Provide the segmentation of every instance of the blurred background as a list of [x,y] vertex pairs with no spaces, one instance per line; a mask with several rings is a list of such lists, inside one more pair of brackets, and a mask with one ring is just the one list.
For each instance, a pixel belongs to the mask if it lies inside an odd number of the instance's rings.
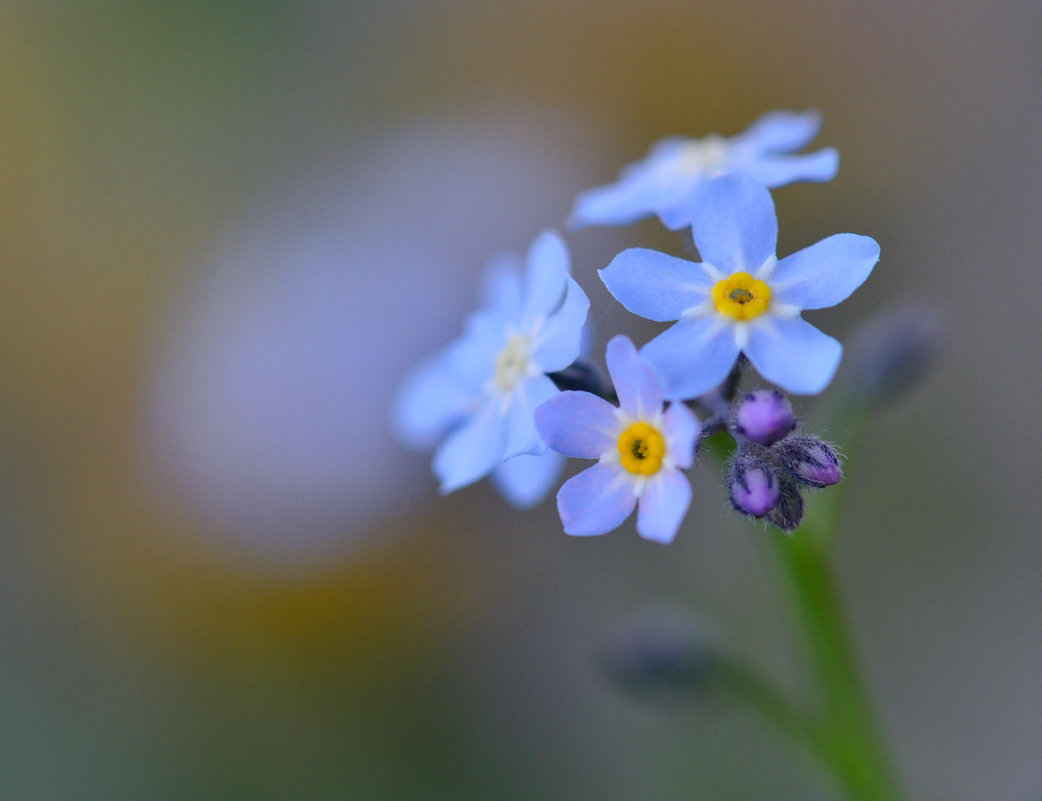
[[[643,609],[691,618],[790,686],[800,685],[792,620],[764,532],[727,512],[717,468],[694,471],[695,502],[676,543],[667,549],[638,539],[631,522],[604,538],[566,538],[550,499],[528,514],[511,511],[486,483],[439,499],[426,457],[401,450],[387,431],[388,399],[408,367],[457,335],[484,261],[562,223],[578,190],[606,182],[665,134],[738,133],[765,110],[820,108],[826,124],[814,146],[836,145],[843,156],[836,182],[779,189],[780,255],[842,230],[878,238],[884,256],[869,282],[842,306],[810,317],[841,340],[888,303],[944,309],[948,349],[928,379],[871,418],[866,445],[848,465],[848,506],[836,558],[864,665],[893,752],[912,799],[1042,798],[1042,506],[1038,494],[1042,172],[1042,8],[1036,2],[568,2],[28,2],[0,1],[0,797],[7,799],[833,799],[821,773],[748,712],[711,697],[650,706],[612,687],[598,664],[599,644]],[[595,275],[620,248],[640,244],[679,253],[686,243],[649,220],[630,227],[567,232],[576,275],[591,297],[598,334],[653,335],[614,305]]]

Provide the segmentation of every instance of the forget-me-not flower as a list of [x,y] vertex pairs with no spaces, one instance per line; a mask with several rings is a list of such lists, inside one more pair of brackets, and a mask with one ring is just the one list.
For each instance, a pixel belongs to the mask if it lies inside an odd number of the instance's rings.
[[[447,434],[466,420],[473,413],[474,401],[466,382],[458,380],[451,362],[451,348],[418,365],[406,379],[395,400],[394,411],[394,426],[399,439],[408,446],[421,451],[434,450]],[[566,459],[552,450],[537,455],[523,454],[508,458],[492,468],[489,476],[497,490],[514,506],[524,509],[537,504],[547,495],[560,476]]]
[[872,238],[853,234],[836,234],[781,260],[776,259],[777,219],[769,191],[752,180],[721,177],[710,182],[692,231],[703,262],[695,263],[647,249],[626,249],[599,273],[612,295],[633,313],[655,321],[679,321],[643,347],[642,356],[662,375],[667,399],[689,399],[707,392],[724,380],[741,351],[763,377],[790,392],[815,395],[828,385],[841,359],[842,345],[801,318],[800,311],[833,306],[849,296],[868,276],[879,258],[879,246]]
[[627,224],[649,214],[657,214],[666,226],[675,230],[691,224],[709,179],[722,175],[745,176],[771,189],[797,181],[830,181],[838,170],[838,153],[832,147],[806,154],[793,154],[816,136],[821,124],[820,114],[812,110],[801,113],[777,111],[763,115],[742,133],[728,139],[714,134],[700,139],[673,137],[657,142],[643,160],[626,166],[615,183],[589,190],[579,195],[569,223],[574,226]]
[[560,392],[547,374],[568,367],[577,357],[590,301],[569,274],[569,254],[563,241],[557,233],[547,230],[534,241],[527,255],[522,278],[519,260],[501,260],[489,266],[482,293],[483,308],[468,319],[463,336],[412,372],[395,401],[394,416],[395,431],[406,444],[427,448],[440,440],[432,463],[444,494],[469,484],[495,470],[494,480],[507,499],[521,506],[537,502],[548,490],[560,469],[561,459],[548,453],[534,426],[533,413],[537,406]]
[[569,456],[599,460],[597,464],[568,480],[557,493],[558,508],[566,533],[574,535],[598,535],[619,527],[638,503],[637,532],[646,539],[664,543],[672,541],[691,501],[691,487],[682,470],[692,466],[700,422],[687,407],[676,402],[664,410],[662,388],[656,372],[643,362],[631,341],[624,336],[616,336],[607,345],[607,365],[621,405],[617,408],[596,395],[581,391],[566,391],[554,397],[536,409],[535,420],[539,434],[552,449]]

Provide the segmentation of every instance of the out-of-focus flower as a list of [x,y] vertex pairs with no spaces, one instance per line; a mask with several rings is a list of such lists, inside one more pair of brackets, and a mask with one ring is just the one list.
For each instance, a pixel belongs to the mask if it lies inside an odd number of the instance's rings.
[[577,226],[596,224],[609,225],[626,224],[649,214],[657,214],[668,228],[678,229],[691,224],[710,178],[722,175],[744,176],[772,189],[797,181],[830,181],[838,170],[838,153],[831,147],[807,154],[792,154],[814,139],[822,123],[817,111],[800,112],[776,111],[761,116],[746,132],[727,139],[714,134],[698,139],[675,137],[656,142],[645,158],[624,168],[618,182],[584,192],[577,198],[570,224]]
[[630,339],[619,335],[607,344],[607,365],[620,402],[619,409],[593,394],[580,391],[563,392],[536,409],[536,429],[550,448],[568,456],[598,460],[597,464],[568,480],[558,492],[558,507],[566,533],[577,535],[598,535],[618,527],[639,503],[637,530],[643,538],[667,544],[674,538],[691,499],[691,488],[682,470],[692,466],[700,422],[683,404],[673,404],[664,410],[662,388],[656,373],[641,359]]
[[[418,366],[409,376],[396,396],[393,412],[395,432],[399,439],[410,448],[423,451],[434,450],[450,431],[465,420],[472,405],[466,386],[455,379],[445,351]],[[565,460],[560,454],[548,450],[538,455],[522,454],[506,460],[494,467],[491,473],[492,482],[508,502],[520,508],[534,506],[546,496],[561,473]]]
[[[589,304],[586,295],[569,274],[569,254],[561,237],[549,230],[538,236],[528,251],[523,279],[516,259],[499,260],[490,264],[483,291],[483,308],[468,319],[464,335],[409,377],[396,399],[394,417],[396,431],[404,442],[423,446],[444,435],[432,463],[444,494],[483,478],[507,459],[524,454],[540,456],[547,450],[533,423],[534,408],[560,392],[546,373],[564,369],[577,358]],[[559,465],[554,456],[509,468],[500,474],[497,482],[510,500],[530,499]]]
[[641,354],[663,377],[666,398],[673,400],[697,397],[721,383],[742,351],[764,378],[794,393],[815,394],[827,387],[841,359],[842,345],[801,318],[801,310],[831,307],[846,298],[867,278],[879,258],[879,246],[871,237],[838,233],[779,261],[776,257],[777,219],[769,191],[751,180],[722,177],[711,181],[692,230],[703,261],[696,263],[646,249],[629,249],[619,254],[600,274],[607,288],[629,311],[655,321],[680,321],[644,346]]
[[[276,186],[213,244],[175,295],[161,297],[142,418],[142,461],[156,497],[193,519],[191,530],[236,557],[281,570],[326,567],[332,554],[345,558],[359,548],[382,545],[407,528],[383,523],[417,506],[425,496],[421,462],[394,445],[391,427],[383,424],[402,375],[424,355],[459,331],[460,316],[472,308],[473,265],[508,243],[524,243],[546,218],[548,204],[559,206],[589,173],[561,147],[560,130],[579,123],[556,112],[520,111],[490,116],[478,110],[448,119],[419,117],[395,129],[383,129],[340,159],[325,159]],[[504,184],[512,187],[508,207],[489,201]]]

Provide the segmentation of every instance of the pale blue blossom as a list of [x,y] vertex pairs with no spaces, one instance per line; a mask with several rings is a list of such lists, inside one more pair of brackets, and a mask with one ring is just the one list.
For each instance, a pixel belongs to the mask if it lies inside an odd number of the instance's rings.
[[728,139],[714,134],[698,139],[675,137],[665,139],[655,144],[644,159],[626,166],[615,183],[589,190],[579,195],[569,222],[572,226],[625,224],[655,213],[668,228],[677,229],[690,225],[709,180],[720,175],[744,176],[772,189],[797,181],[830,182],[838,170],[838,153],[832,147],[805,154],[794,154],[815,137],[821,125],[820,115],[815,111],[802,112],[776,111],[761,116],[744,132]]
[[522,269],[519,259],[502,259],[489,266],[482,290],[482,308],[467,320],[464,335],[412,372],[396,398],[393,424],[404,443],[420,448],[437,447],[432,464],[444,494],[469,484],[493,472],[496,485],[511,502],[523,506],[539,501],[559,474],[561,459],[548,451],[534,428],[533,411],[537,406],[560,392],[547,374],[566,368],[577,358],[589,304],[586,295],[569,274],[569,254],[563,241],[557,233],[547,230],[532,243]]
[[742,351],[763,377],[793,393],[816,394],[828,386],[841,358],[842,345],[801,318],[802,310],[830,307],[845,299],[868,277],[879,257],[879,245],[869,237],[852,234],[836,234],[781,260],[776,259],[777,219],[769,191],[752,180],[724,177],[710,181],[692,231],[703,262],[696,263],[647,249],[628,249],[617,256],[600,274],[611,294],[631,312],[654,321],[679,321],[643,347],[642,356],[662,375],[667,399],[689,399],[705,393],[723,381]]
[[692,466],[700,422],[685,405],[674,403],[664,409],[662,389],[658,376],[640,357],[630,339],[618,335],[607,344],[607,365],[621,405],[617,408],[594,394],[577,390],[560,393],[536,409],[535,419],[538,432],[551,448],[568,456],[599,460],[596,464],[565,482],[557,495],[558,507],[566,533],[574,535],[601,535],[619,526],[639,503],[636,528],[643,538],[662,543],[672,542],[691,501],[691,486],[682,471]]

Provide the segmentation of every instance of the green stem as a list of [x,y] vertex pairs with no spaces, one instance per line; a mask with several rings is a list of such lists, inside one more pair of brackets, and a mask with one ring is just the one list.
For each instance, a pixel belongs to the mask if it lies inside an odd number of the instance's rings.
[[903,797],[883,748],[857,666],[853,644],[841,611],[840,594],[827,558],[829,533],[802,526],[793,537],[781,537],[777,539],[782,560],[792,581],[797,606],[803,625],[816,682],[822,691],[818,742],[821,746],[821,754],[852,801],[898,801]]

